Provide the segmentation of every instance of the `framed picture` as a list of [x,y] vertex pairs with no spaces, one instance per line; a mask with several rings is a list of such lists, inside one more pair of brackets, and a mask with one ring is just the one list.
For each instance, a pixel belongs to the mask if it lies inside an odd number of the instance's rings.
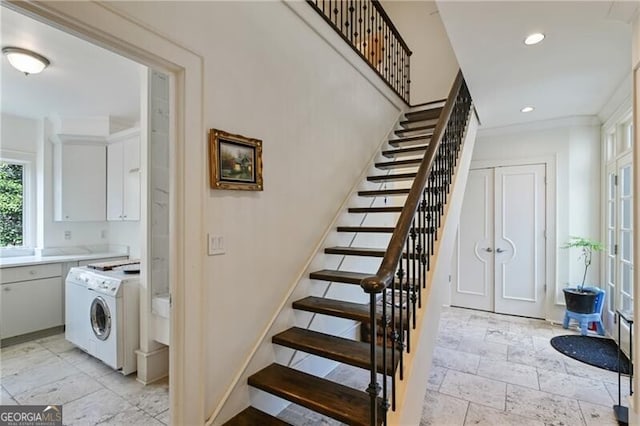
[[217,129],[210,129],[209,136],[210,183],[212,189],[263,191],[262,167],[262,141],[228,133]]

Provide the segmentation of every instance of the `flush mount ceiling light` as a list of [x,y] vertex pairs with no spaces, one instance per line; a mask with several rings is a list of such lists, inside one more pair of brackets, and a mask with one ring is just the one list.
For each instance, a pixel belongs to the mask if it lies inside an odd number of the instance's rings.
[[519,110],[523,113],[528,113],[534,111],[535,108],[531,106],[526,106]]
[[527,45],[534,45],[540,43],[545,37],[545,35],[541,33],[534,33],[529,35],[525,38],[524,43]]
[[6,56],[9,62],[12,66],[26,75],[39,73],[45,69],[50,63],[48,59],[41,55],[26,49],[15,47],[6,47],[2,49],[2,53]]

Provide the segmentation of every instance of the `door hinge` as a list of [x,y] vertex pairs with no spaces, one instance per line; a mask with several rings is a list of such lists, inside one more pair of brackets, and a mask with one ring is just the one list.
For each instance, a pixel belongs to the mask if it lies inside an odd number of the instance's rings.
[[172,306],[172,296],[173,295],[169,294],[169,305],[171,309]]
[[614,246],[614,255],[617,255],[618,253],[618,246],[616,243]]
[[547,284],[544,284],[544,291],[546,294],[547,290]]
[[614,185],[617,186],[618,184],[618,175],[616,175],[618,174],[614,175]]

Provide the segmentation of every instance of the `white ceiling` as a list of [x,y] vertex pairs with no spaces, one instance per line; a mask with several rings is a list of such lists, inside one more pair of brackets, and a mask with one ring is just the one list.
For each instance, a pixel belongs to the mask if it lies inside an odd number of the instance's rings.
[[19,14],[0,6],[1,38],[2,47],[13,46],[32,50],[48,58],[52,64],[40,74],[26,76],[12,67],[3,55],[0,69],[1,112],[31,118],[40,118],[52,115],[80,117],[85,116],[110,116],[133,124],[140,119],[140,65],[125,58],[66,33]]
[[[438,0],[438,8],[459,63],[472,93],[483,127],[500,127],[520,123],[572,116],[597,115],[631,70],[631,27],[628,22],[637,8],[637,2],[583,1],[501,1],[497,2],[477,1],[456,1]],[[522,40],[532,32],[541,32],[547,35],[543,43],[533,46],[525,46]],[[519,109],[528,105],[535,106],[535,112],[522,114]]]

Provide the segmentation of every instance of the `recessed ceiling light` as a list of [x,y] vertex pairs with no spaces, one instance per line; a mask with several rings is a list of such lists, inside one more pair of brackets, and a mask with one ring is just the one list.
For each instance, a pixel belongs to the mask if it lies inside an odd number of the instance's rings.
[[525,106],[527,107],[523,107],[521,110],[522,113],[526,113],[534,111],[535,108],[531,106]]
[[16,47],[6,47],[2,49],[2,53],[6,56],[10,64],[15,68],[27,75],[40,73],[43,70],[50,64],[49,60],[43,56],[29,50]]
[[541,33],[534,33],[529,35],[525,38],[524,43],[527,45],[534,45],[540,43],[545,37],[545,35]]

